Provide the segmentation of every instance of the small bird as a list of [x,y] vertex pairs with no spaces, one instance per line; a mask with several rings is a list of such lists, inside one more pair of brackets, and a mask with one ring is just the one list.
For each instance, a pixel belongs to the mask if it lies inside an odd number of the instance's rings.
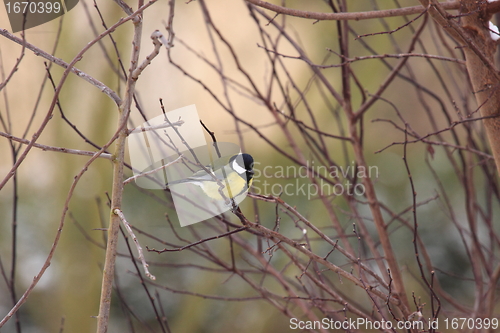
[[230,203],[230,200],[248,191],[252,183],[254,174],[253,167],[254,161],[251,155],[245,153],[233,155],[224,156],[214,161],[212,165],[208,165],[203,169],[196,172],[190,177],[180,180],[167,183],[166,186],[170,186],[180,184],[191,184],[199,186],[205,195],[211,199],[216,201]]

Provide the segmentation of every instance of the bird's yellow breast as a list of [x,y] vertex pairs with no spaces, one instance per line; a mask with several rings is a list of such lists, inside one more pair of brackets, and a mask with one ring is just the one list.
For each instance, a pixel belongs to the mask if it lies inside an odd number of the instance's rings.
[[[228,174],[226,178],[220,180],[220,184],[225,187],[221,187],[218,182],[212,181],[206,181],[202,182],[201,187],[205,194],[209,197],[215,200],[220,201],[226,201],[227,199],[231,199],[247,191],[248,189],[246,180],[236,173],[233,172]],[[224,197],[220,194],[223,193]]]

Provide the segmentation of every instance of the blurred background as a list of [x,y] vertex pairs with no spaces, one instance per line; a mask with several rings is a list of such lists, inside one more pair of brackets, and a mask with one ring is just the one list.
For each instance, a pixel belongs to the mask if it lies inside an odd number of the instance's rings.
[[[242,1],[204,1],[176,1],[173,29],[176,36],[168,58],[165,47],[139,77],[136,87],[137,104],[148,119],[161,115],[160,97],[167,111],[195,104],[201,119],[219,141],[236,143],[256,159],[253,194],[278,196],[331,238],[338,241],[331,219],[333,209],[354,250],[370,265],[374,263],[372,248],[352,230],[362,220],[377,249],[380,245],[365,196],[301,193],[300,186],[311,190],[312,178],[292,174],[302,166],[289,158],[300,153],[309,164],[357,168],[351,144],[330,135],[350,136],[345,104],[341,106],[296,49],[304,49],[309,60],[318,65],[341,64],[338,30],[342,27],[351,57],[405,53],[412,42],[416,53],[441,55],[454,61],[411,58],[358,124],[363,137],[363,155],[376,174],[371,175],[410,299],[414,291],[416,304],[429,302],[429,292],[420,278],[413,245],[412,189],[402,156],[405,142],[404,123],[421,136],[444,130],[428,138],[437,144],[422,141],[407,145],[406,156],[417,195],[419,236],[432,261],[437,280],[450,300],[441,298],[444,314],[451,316],[462,306],[465,313],[482,297],[472,273],[469,231],[473,219],[487,259],[498,262],[498,180],[480,121],[450,129],[451,122],[478,115],[460,51],[429,19],[423,24],[423,17],[396,32],[355,38],[360,35],[395,30],[416,16],[339,23],[280,16],[274,18],[284,32]],[[282,251],[273,251],[272,244],[245,232],[237,234],[247,246],[220,238],[182,252],[145,253],[156,280],[146,294],[124,238],[120,236],[110,332],[174,332],[288,332],[289,317],[263,295],[263,290],[283,299],[277,302],[288,308],[282,283],[262,273],[266,260],[293,285],[301,272]],[[103,157],[93,162],[75,188],[60,241],[50,266],[18,314],[22,333],[94,332],[98,313],[105,241],[111,191],[112,163]],[[0,319],[13,307],[12,276],[17,299],[22,295],[44,263],[52,245],[73,179],[82,169],[90,157],[32,148],[17,172],[0,191]],[[22,55],[18,68],[0,94],[1,131],[30,140],[46,115],[55,92],[47,75],[47,65],[56,86],[65,70],[2,36],[0,40],[0,74],[2,83]],[[37,142],[45,145],[92,151],[108,142],[117,129],[117,107],[108,95],[71,73],[62,88],[58,107]],[[222,226],[203,222],[190,228],[180,228],[169,194],[162,191],[146,191],[132,184],[125,186],[123,210],[143,246],[157,249],[180,246],[225,232]],[[80,0],[77,6],[61,18],[25,31],[26,41],[68,63],[100,33],[126,15],[115,2]],[[90,48],[74,66],[109,86],[123,99],[124,85],[119,59],[128,76],[133,26],[128,22]],[[379,58],[351,63],[350,102],[354,111],[373,95],[402,58]],[[278,211],[277,204],[253,196],[240,204],[245,217],[298,241],[305,237],[296,216]],[[140,61],[154,49],[149,37],[156,29],[165,34],[170,11],[169,2],[160,1],[144,11]],[[0,179],[6,176],[26,145],[13,153],[19,144],[0,136]],[[349,2],[348,11],[364,11],[417,5],[417,1],[375,1]],[[332,89],[345,98],[341,67],[320,68]],[[332,12],[327,1],[287,1],[287,7],[320,12]],[[347,284],[344,291],[369,312],[374,309],[365,292]],[[328,259],[350,272],[356,266],[334,251]],[[143,117],[135,105],[130,116],[129,129],[144,123]],[[312,234],[315,250],[325,256],[329,247]],[[10,29],[4,8],[0,10],[0,29]],[[277,112],[272,112],[255,91],[272,99]],[[18,332],[14,317],[0,331]],[[234,261],[245,274],[216,263]],[[328,314],[344,319],[343,305]],[[290,311],[300,318],[304,310],[290,305]],[[340,279],[333,272],[323,273],[336,284]],[[226,220],[239,225],[237,217],[227,213]],[[308,135],[300,123],[317,129]],[[460,176],[470,174],[467,190]],[[468,215],[467,204],[474,206],[475,216]],[[266,259],[259,263],[251,249]],[[422,23],[423,31],[412,41]],[[350,179],[340,176],[342,185]]]

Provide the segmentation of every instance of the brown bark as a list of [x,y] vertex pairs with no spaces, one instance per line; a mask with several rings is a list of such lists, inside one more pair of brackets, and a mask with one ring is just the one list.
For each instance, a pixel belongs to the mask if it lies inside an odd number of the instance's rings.
[[496,165],[497,171],[500,176],[500,118],[496,116],[500,114],[500,74],[494,64],[494,55],[497,43],[490,37],[489,22],[492,14],[500,10],[500,3],[496,2],[489,3],[472,0],[461,0],[461,6],[460,11],[462,15],[461,26],[453,20],[436,0],[420,0],[421,4],[429,9],[429,13],[437,23],[453,37],[463,48],[466,58],[466,65],[473,88],[475,97],[482,117],[486,117],[483,121]]
[[479,57],[474,50],[469,47],[464,48],[467,68],[474,92],[482,117],[489,117],[483,121],[495,161],[498,173],[500,174],[500,116],[500,83],[498,70],[494,65],[494,56],[497,43],[492,39],[488,28],[491,15],[487,11],[487,4],[479,4],[473,0],[462,0],[462,4],[461,13],[469,13],[462,18],[463,30],[471,41],[480,49],[485,57],[489,62],[489,64],[485,64],[484,60]]

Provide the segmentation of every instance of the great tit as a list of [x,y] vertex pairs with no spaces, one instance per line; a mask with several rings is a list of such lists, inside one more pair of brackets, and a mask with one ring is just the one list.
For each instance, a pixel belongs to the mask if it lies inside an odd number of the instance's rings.
[[203,169],[196,172],[190,177],[180,180],[167,183],[166,186],[170,186],[180,184],[192,184],[200,187],[205,195],[211,199],[220,202],[230,203],[232,199],[248,191],[252,183],[254,174],[253,167],[254,161],[251,155],[245,153],[233,155],[224,156],[214,161],[212,165],[208,165]]

